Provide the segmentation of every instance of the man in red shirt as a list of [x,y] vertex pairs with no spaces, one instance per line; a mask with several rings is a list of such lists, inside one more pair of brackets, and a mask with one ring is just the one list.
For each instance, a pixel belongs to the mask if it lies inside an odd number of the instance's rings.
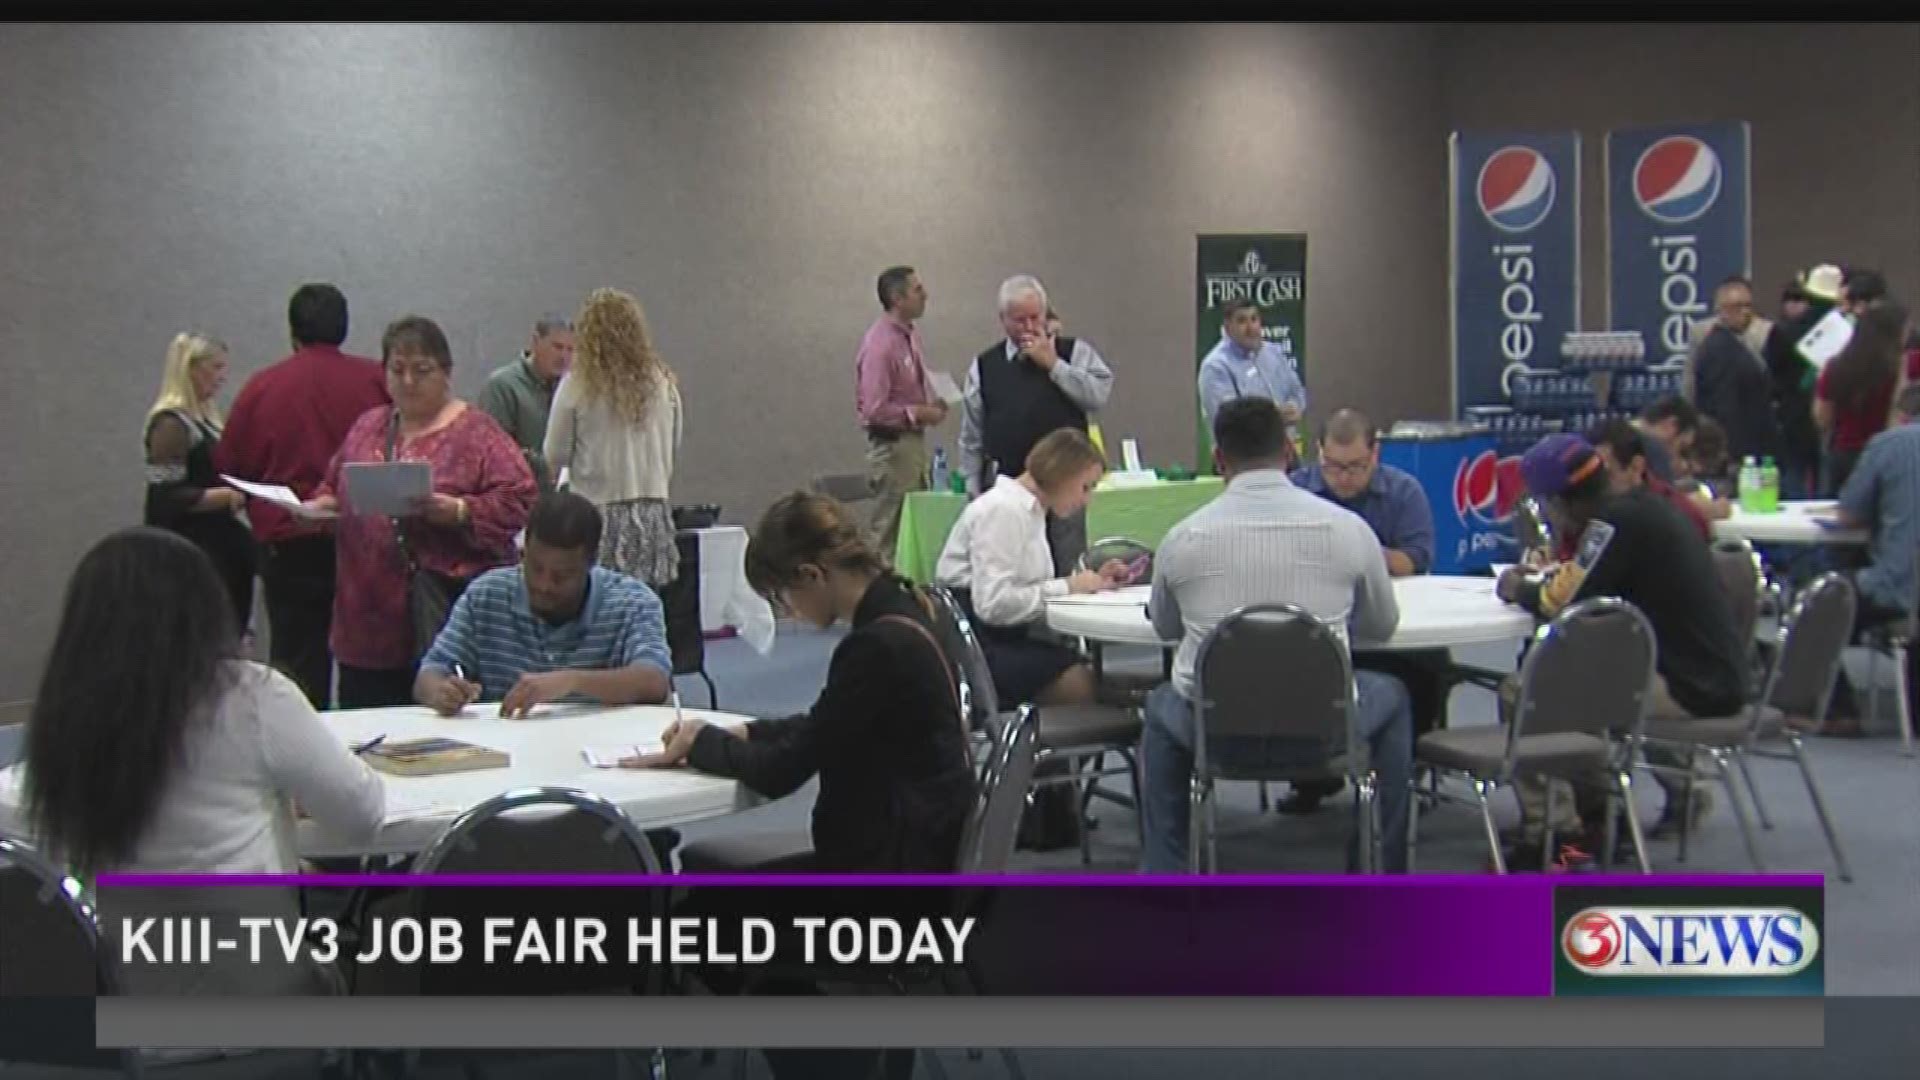
[[[294,353],[250,377],[235,400],[216,453],[219,470],[241,479],[288,486],[301,499],[310,498],[354,421],[365,412],[390,401],[380,363],[341,352],[349,325],[345,296],[331,284],[304,284],[292,295],[288,311]],[[247,509],[260,548],[272,663],[295,680],[317,710],[329,707],[334,662],[329,645],[335,577],[335,542],[328,528],[300,520],[277,505],[254,498]]]

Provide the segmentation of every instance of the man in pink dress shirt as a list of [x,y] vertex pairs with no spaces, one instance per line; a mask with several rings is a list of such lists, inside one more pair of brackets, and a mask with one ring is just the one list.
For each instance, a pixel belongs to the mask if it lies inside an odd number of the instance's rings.
[[869,536],[877,551],[888,555],[894,550],[905,494],[925,487],[929,456],[923,431],[945,420],[948,408],[930,392],[920,334],[914,324],[925,312],[928,294],[913,268],[899,265],[885,270],[878,278],[877,291],[883,311],[863,336],[856,355],[856,410],[868,440],[868,474],[875,501],[869,523]]

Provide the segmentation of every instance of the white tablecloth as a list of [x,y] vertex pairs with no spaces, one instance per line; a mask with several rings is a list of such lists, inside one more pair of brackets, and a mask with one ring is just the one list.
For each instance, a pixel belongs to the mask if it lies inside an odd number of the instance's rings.
[[[425,708],[408,707],[324,713],[321,717],[347,742],[357,744],[385,734],[390,741],[431,736],[455,738],[507,752],[512,760],[508,767],[414,778],[382,774],[387,800],[386,822],[371,843],[353,844],[328,835],[309,819],[299,822],[299,851],[306,858],[411,853],[424,849],[457,814],[495,795],[522,787],[563,786],[595,793],[616,803],[643,829],[671,826],[725,814],[750,804],[752,798],[734,782],[685,769],[659,770],[596,769],[586,763],[581,750],[634,742],[655,742],[675,714],[670,707],[540,706],[529,720],[499,720],[497,704],[478,704],[459,717],[443,719]],[[0,831],[24,832],[19,793],[19,765],[0,772]],[[717,723],[742,724],[746,717],[688,709],[684,714]]]
[[747,530],[736,525],[699,529],[701,621],[703,631],[709,633],[732,627],[758,651],[764,654],[772,647],[776,624],[770,604],[749,587],[744,570],[744,561],[748,540]]
[[1815,515],[1832,518],[1835,505],[1832,501],[1792,501],[1781,503],[1779,512],[1756,514],[1735,506],[1730,517],[1714,523],[1715,536],[1741,538],[1751,542],[1808,545],[1856,545],[1868,543],[1870,536],[1868,530],[1831,527],[1816,522]]
[[[1385,642],[1356,642],[1360,650],[1402,651],[1493,643],[1524,638],[1534,631],[1535,621],[1526,611],[1496,599],[1493,578],[1432,575],[1396,579],[1394,585],[1401,615],[1395,634]],[[1047,626],[1059,633],[1105,643],[1164,645],[1146,617],[1148,587],[1136,587],[1107,593],[1055,598],[1047,602]]]

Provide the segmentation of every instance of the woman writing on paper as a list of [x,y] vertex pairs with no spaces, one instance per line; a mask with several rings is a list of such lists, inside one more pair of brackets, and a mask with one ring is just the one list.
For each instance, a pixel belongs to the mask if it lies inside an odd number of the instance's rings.
[[[26,732],[23,788],[26,831],[46,854],[86,881],[103,872],[269,874],[297,873],[294,803],[333,839],[352,844],[371,840],[385,816],[382,781],[320,720],[297,685],[278,672],[241,657],[237,628],[214,565],[200,548],[167,531],[138,527],[109,536],[86,553],[72,576]],[[255,914],[299,914],[292,890],[225,890]],[[270,972],[226,969],[195,978],[238,979],[254,989],[278,977]]]
[[[410,315],[388,326],[382,340],[382,359],[393,404],[368,410],[352,426],[307,512],[339,513],[337,571],[331,642],[339,667],[338,707],[349,709],[411,704],[416,665],[435,632],[415,627],[409,592],[412,574],[427,574],[449,608],[467,582],[482,572],[515,562],[514,542],[537,496],[537,484],[517,444],[486,413],[453,396],[451,386],[452,356],[444,332],[430,319]],[[343,502],[345,469],[352,464],[421,460],[431,466],[431,491],[401,516],[362,512]]]
[[196,543],[213,561],[241,632],[245,634],[252,617],[256,556],[250,529],[235,515],[245,508],[245,496],[222,483],[213,463],[224,420],[215,399],[229,370],[226,345],[201,333],[176,334],[167,351],[160,390],[147,415],[145,433],[147,473],[144,524],[173,531]]
[[576,320],[575,364],[556,389],[543,451],[552,470],[568,469],[570,489],[588,498],[600,509],[606,525],[597,562],[660,589],[678,577],[678,555],[668,495],[682,432],[681,402],[674,374],[654,348],[643,311],[634,297],[614,289],[598,289],[589,295]]
[[795,616],[823,629],[844,621],[851,628],[833,652],[825,685],[809,712],[783,720],[762,720],[734,730],[684,718],[666,730],[663,753],[632,762],[645,767],[686,763],[705,772],[737,778],[764,797],[782,798],[817,773],[821,787],[813,810],[810,868],[822,872],[950,872],[955,868],[960,834],[973,800],[974,783],[950,660],[940,645],[929,602],[912,584],[890,573],[846,507],[822,495],[796,492],[776,502],[761,519],[747,550],[747,574],[754,589]]
[[1056,578],[1046,531],[1047,514],[1069,517],[1084,508],[1105,470],[1105,461],[1083,432],[1064,427],[1042,438],[1028,455],[1023,473],[1018,478],[1001,476],[994,487],[966,507],[950,533],[936,567],[936,581],[950,588],[979,633],[1000,702],[1008,706],[1025,703],[1045,705],[1091,704],[1097,699],[1092,669],[1077,653],[1056,641],[1038,635],[1048,597],[1107,591],[1131,579],[1128,569],[1115,559],[1097,571],[1083,570]]

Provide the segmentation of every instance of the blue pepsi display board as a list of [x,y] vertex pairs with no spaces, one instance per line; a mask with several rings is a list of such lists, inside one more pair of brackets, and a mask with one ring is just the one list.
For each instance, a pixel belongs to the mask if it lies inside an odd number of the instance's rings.
[[1609,327],[1643,333],[1649,364],[1683,360],[1688,352],[1690,325],[1711,315],[1713,290],[1725,277],[1751,275],[1750,132],[1745,121],[1610,132],[1606,142]]
[[1452,191],[1450,215],[1452,318],[1451,360],[1455,416],[1468,407],[1508,405],[1511,374],[1528,369],[1557,369],[1562,335],[1579,327],[1579,134],[1454,133],[1449,140]]
[[1435,524],[1435,549],[1432,574],[1469,574],[1486,570],[1493,561],[1507,561],[1516,547],[1511,526],[1512,506],[1519,493],[1518,458],[1500,459],[1493,434],[1461,430],[1446,435],[1409,437],[1390,434],[1380,437],[1381,461],[1414,475],[1427,495]]

